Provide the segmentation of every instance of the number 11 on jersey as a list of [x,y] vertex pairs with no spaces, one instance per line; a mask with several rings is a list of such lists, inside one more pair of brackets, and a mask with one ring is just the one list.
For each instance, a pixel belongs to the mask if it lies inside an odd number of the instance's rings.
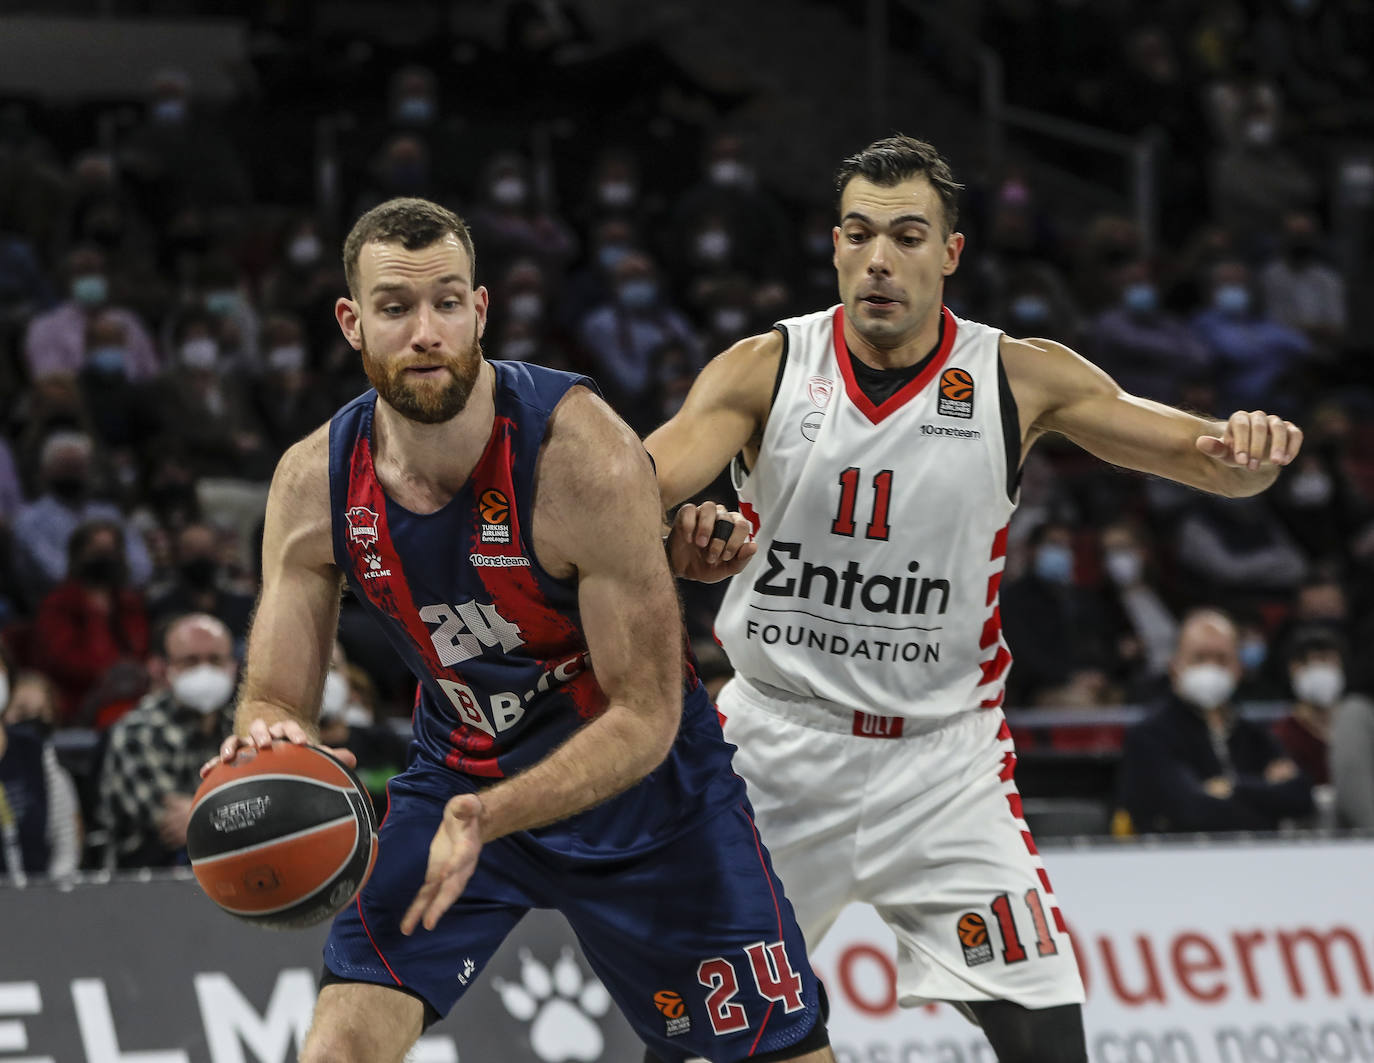
[[[832,533],[853,538],[856,529],[854,517],[861,474],[859,467],[849,467],[840,474],[839,483],[841,488],[838,512],[832,524]],[[886,541],[889,537],[888,515],[894,470],[884,469],[873,477],[874,499],[872,513],[864,536],[869,539]]]

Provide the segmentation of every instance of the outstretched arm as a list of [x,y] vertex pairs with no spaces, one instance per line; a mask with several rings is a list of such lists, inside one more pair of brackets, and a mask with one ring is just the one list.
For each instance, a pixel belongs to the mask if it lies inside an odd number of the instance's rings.
[[1223,421],[1205,418],[1126,393],[1105,373],[1061,344],[1044,339],[1001,340],[1001,354],[1023,421],[1023,454],[1041,433],[1058,432],[1111,464],[1161,476],[1216,494],[1239,498],[1261,492],[1274,482],[1281,467],[1292,462],[1302,444],[1302,431],[1290,422],[1262,411],[1238,411]]
[[710,362],[698,376],[678,413],[646,438],[644,445],[652,456],[665,510],[675,506],[709,485],[737,453],[761,441],[783,348],[782,336],[774,331],[738,342]]
[[542,760],[521,773],[476,794],[465,794],[450,800],[432,846],[425,881],[402,922],[402,931],[410,934],[421,921],[429,930],[463,891],[485,841],[558,821],[601,803],[635,784],[663,761],[676,737],[682,709],[683,641],[678,602],[661,543],[659,498],[653,472],[638,439],[601,400],[581,388],[566,395],[553,418],[540,462],[533,523],[536,552],[547,571],[576,575],[581,621],[596,678],[607,699],[605,710]]

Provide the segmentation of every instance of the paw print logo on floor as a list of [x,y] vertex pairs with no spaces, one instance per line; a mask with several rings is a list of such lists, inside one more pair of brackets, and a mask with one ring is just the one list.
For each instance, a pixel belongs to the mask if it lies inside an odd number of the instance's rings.
[[514,1018],[529,1025],[530,1044],[536,1056],[544,1063],[593,1063],[601,1058],[605,1039],[597,1020],[608,1012],[611,1001],[606,989],[595,977],[584,975],[570,948],[564,948],[551,970],[527,949],[520,950],[521,971],[518,983],[494,978],[493,983],[507,1012]]

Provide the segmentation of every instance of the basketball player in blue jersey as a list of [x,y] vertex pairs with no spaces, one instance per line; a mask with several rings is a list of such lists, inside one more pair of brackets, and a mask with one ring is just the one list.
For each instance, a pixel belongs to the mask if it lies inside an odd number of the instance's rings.
[[[713,706],[684,655],[679,608],[661,537],[658,487],[643,447],[583,378],[521,363],[484,361],[480,347],[489,297],[475,282],[473,241],[457,215],[421,199],[385,202],[358,220],[343,249],[351,297],[338,300],[337,320],[374,386],[284,455],[274,477],[266,516],[263,587],[251,632],[235,735],[220,751],[224,761],[277,740],[312,742],[337,619],[341,578],[372,612],[419,681],[411,766],[390,784],[377,867],[357,900],[336,918],[326,947],[324,984],[301,1059],[307,1063],[399,1063],[426,1026],[450,1010],[521,916],[532,907],[559,908],[579,935],[586,957],[656,1059],[831,1061],[819,990],[788,901],[759,840]],[[716,569],[688,541],[695,525],[684,522],[668,548],[693,575]]]
[[904,1005],[951,1000],[982,1025],[1001,1063],[1086,1061],[1081,985],[1063,919],[1024,820],[1013,777],[1015,755],[1001,706],[1010,653],[1002,635],[997,597],[1021,462],[1040,435],[1061,433],[1108,462],[1232,497],[1260,493],[1298,453],[1303,434],[1291,423],[1256,410],[1213,421],[1123,393],[1108,376],[1056,341],[1010,338],[994,328],[957,318],[941,305],[944,279],[957,269],[965,239],[955,229],[957,185],[946,163],[929,143],[893,136],[846,160],[838,172],[839,219],[833,233],[840,306],[794,319],[733,346],[704,368],[677,415],[648,438],[665,505],[699,492],[734,458],[742,510],[755,525],[758,552],[728,590],[715,629],[737,673],[717,699],[765,840],[813,947],[848,902],[873,904],[898,939],[898,997]]

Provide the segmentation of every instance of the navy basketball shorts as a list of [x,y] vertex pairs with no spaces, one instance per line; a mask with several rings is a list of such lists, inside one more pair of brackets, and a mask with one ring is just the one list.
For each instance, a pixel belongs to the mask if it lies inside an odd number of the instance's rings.
[[419,926],[410,938],[399,933],[400,920],[424,880],[430,844],[448,797],[457,792],[450,772],[417,762],[389,785],[390,807],[381,828],[379,861],[358,900],[337,916],[325,948],[325,965],[336,978],[395,987],[420,998],[440,1016],[447,1014],[529,908],[554,908],[565,916],[578,937],[584,955],[638,1035],[664,1063],[700,1056],[717,1061],[741,1060],[790,1047],[805,1038],[820,1019],[820,991],[791,908],[756,831],[742,785],[731,779],[740,798],[652,852],[612,860],[575,858],[540,847],[528,833],[508,836],[487,844],[465,892],[431,932]]

